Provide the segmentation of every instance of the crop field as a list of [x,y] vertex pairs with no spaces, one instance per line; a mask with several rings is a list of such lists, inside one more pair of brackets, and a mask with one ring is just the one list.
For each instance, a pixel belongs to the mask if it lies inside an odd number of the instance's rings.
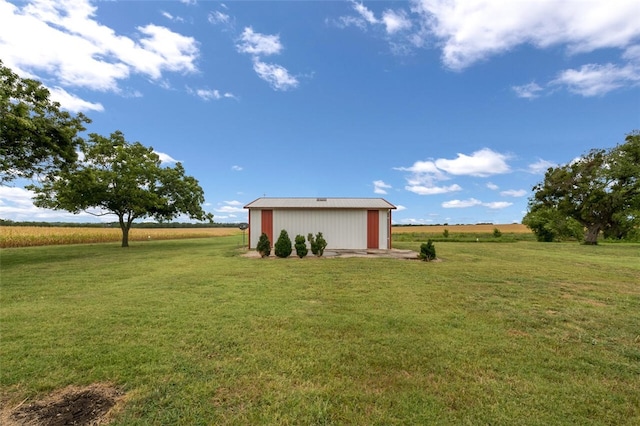
[[446,230],[453,234],[458,233],[486,233],[491,234],[496,228],[503,233],[530,234],[531,230],[524,225],[520,224],[477,224],[475,225],[423,225],[401,226],[396,226],[392,227],[392,233],[396,234],[407,233],[441,234]]
[[[0,230],[0,248],[22,247],[52,245],[118,242],[121,240],[121,230],[116,227],[104,228],[17,226],[2,226]],[[435,237],[441,237],[445,229],[449,230],[452,239],[464,236],[476,238],[478,236],[490,236],[495,228],[506,234],[513,234],[532,235],[530,230],[526,226],[519,224],[508,224],[504,225],[462,225],[412,226],[392,226],[392,235],[400,235],[399,241],[406,240]],[[242,234],[238,228],[132,228],[129,237],[129,241],[139,241],[201,238]]]
[[[0,370],[0,425],[26,424],[44,412],[73,402],[60,396],[82,391],[87,399],[100,397],[101,407],[112,408],[101,421],[116,425],[234,425],[257,424],[298,425],[405,425],[409,424],[468,425],[638,425],[640,416],[640,245],[517,242],[436,242],[438,262],[376,258],[265,259],[242,256],[241,235],[208,238],[144,241],[122,250],[117,244],[66,245],[1,249]],[[418,241],[399,241],[396,248],[418,250]]]
[[[84,227],[49,227],[27,226],[2,226],[0,230],[0,248],[71,244],[121,242],[122,234],[120,229],[116,227],[104,228]],[[129,235],[129,241],[139,241],[200,238],[241,234],[240,230],[236,228],[131,228]]]

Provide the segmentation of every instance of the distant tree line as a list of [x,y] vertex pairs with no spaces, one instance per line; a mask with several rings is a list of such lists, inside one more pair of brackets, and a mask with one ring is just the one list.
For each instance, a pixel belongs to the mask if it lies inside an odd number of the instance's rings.
[[[88,223],[66,222],[49,222],[27,221],[16,221],[0,219],[0,226],[19,226],[50,227],[99,228],[119,228],[119,222],[106,222],[100,223],[92,222]],[[156,228],[217,228],[238,228],[240,223],[210,223],[206,222],[198,223],[172,222],[165,223],[151,222],[141,222],[139,223],[132,223],[132,228],[147,228],[151,229]]]

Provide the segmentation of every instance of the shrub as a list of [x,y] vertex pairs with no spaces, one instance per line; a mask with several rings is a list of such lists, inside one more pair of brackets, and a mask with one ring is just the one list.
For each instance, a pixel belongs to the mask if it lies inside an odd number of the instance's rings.
[[306,244],[306,242],[305,237],[301,235],[297,235],[295,238],[295,246],[296,254],[301,258],[305,257],[307,255],[308,251]]
[[449,237],[449,233],[448,229],[444,229],[443,234],[444,238],[448,238]]
[[493,237],[498,238],[502,236],[502,232],[497,228],[494,228],[493,233]]
[[280,235],[274,246],[275,255],[281,258],[285,258],[292,254],[292,244],[290,239],[286,230],[281,230]]
[[436,257],[436,253],[434,245],[433,245],[431,240],[429,239],[427,243],[423,243],[420,248],[420,251],[419,258],[424,261],[430,261],[435,259]]
[[268,238],[268,236],[264,233],[262,233],[257,244],[256,249],[256,250],[262,257],[269,256],[271,251],[271,243]]
[[312,253],[317,256],[322,256],[325,249],[327,245],[327,243],[322,234],[322,232],[318,232],[314,238],[313,234],[311,233],[308,234],[308,239],[310,243],[311,247]]

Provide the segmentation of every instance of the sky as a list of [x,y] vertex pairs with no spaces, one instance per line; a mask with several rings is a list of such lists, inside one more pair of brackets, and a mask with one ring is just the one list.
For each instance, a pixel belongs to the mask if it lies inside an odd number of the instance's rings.
[[[205,211],[213,213],[215,222],[247,222],[245,205],[259,197],[381,197],[398,207],[392,214],[395,224],[521,223],[534,185],[542,181],[546,168],[565,164],[595,148],[609,148],[624,142],[625,135],[640,127],[640,2],[633,0],[579,0],[510,0],[306,1],[178,1],[0,0],[0,59],[18,75],[41,81],[65,110],[92,118],[86,132],[107,135],[119,129],[128,141],[151,146],[168,166],[181,161],[188,175],[197,178],[206,195]],[[22,180],[0,188],[0,218],[19,221],[115,221],[115,216],[100,217],[35,208]]]

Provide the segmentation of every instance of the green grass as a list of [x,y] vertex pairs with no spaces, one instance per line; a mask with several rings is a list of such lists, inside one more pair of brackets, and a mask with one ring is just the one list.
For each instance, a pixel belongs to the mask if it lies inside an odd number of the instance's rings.
[[[0,398],[6,406],[39,397],[70,384],[112,382],[128,393],[124,408],[115,418],[114,425],[172,424],[357,424],[361,425],[424,424],[569,424],[640,424],[640,245],[622,244],[593,246],[517,242],[509,244],[448,242],[435,244],[440,262],[352,258],[316,259],[251,259],[237,256],[238,236],[207,239],[144,242],[125,249],[112,244],[47,247],[1,250]],[[396,247],[418,249],[420,243],[396,242]]]

